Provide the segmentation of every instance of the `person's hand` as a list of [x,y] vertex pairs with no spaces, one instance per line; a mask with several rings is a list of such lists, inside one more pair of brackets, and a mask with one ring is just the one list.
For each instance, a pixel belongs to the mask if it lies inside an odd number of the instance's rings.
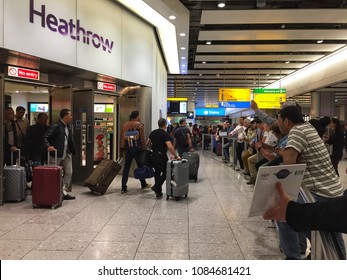
[[283,156],[283,149],[276,147],[275,149],[275,153],[279,156]]
[[287,194],[284,190],[282,183],[278,182],[277,184],[276,182],[276,189],[280,197],[280,201],[279,202],[275,207],[269,209],[263,214],[263,218],[267,220],[271,220],[270,219],[278,221],[285,222],[286,220],[286,212],[288,204],[290,200]]
[[10,150],[12,153],[17,152],[17,147],[13,146],[12,147],[11,145]]
[[256,142],[255,145],[256,150],[259,150],[262,146],[262,142]]
[[50,152],[56,151],[54,150],[56,149],[52,146],[50,146],[46,149]]
[[255,111],[259,109],[257,104],[253,99],[251,102],[251,108],[254,112]]

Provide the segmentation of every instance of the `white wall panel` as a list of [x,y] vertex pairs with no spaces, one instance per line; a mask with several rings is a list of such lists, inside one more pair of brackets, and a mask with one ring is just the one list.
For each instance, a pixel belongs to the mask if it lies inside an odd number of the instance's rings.
[[4,35],[3,33],[4,29],[3,25],[4,13],[4,0],[0,0],[0,47],[3,47],[4,41],[3,43]]
[[147,86],[151,86],[152,78],[152,71],[151,71],[153,60],[153,40],[154,34],[153,27],[145,23],[137,17],[124,9],[122,11],[122,73],[121,78],[125,80],[132,81]]
[[[72,39],[70,32],[69,23],[76,23],[76,1],[66,0],[55,1],[33,0],[24,1],[22,0],[4,0],[4,46],[5,48],[44,58],[69,65],[76,66],[76,40]],[[30,20],[31,11],[34,11],[32,23]],[[30,9],[30,3],[33,3],[33,10]]]
[[[77,44],[77,67],[99,73],[116,77],[120,77],[121,73],[121,48],[122,44],[121,39],[121,7],[110,1],[98,1],[97,6],[95,6],[95,0],[77,0],[77,19],[79,19],[83,25],[84,29],[93,32],[94,35],[89,35],[89,44],[83,43],[82,39]],[[85,32],[81,32],[81,35],[86,34]]]

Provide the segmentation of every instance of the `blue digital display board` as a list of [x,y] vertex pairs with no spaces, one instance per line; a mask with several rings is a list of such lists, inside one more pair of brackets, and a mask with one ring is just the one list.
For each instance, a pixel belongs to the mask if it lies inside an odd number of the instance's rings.
[[225,108],[196,108],[195,111],[195,115],[198,116],[225,116]]
[[247,102],[229,102],[231,101],[227,102],[223,101],[224,102],[219,102],[219,107],[230,108],[250,108],[250,102],[246,101]]

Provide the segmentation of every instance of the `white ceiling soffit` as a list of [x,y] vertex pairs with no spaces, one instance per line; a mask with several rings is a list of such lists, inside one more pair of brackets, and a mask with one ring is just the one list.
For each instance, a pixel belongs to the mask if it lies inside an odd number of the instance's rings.
[[198,69],[200,70],[189,70],[189,75],[184,75],[190,77],[190,75],[198,75],[202,74],[201,78],[205,75],[210,75],[215,74],[216,76],[216,72],[219,72],[220,75],[225,74],[225,75],[232,74],[248,75],[253,74],[281,74],[279,73],[286,74],[290,74],[296,70],[279,69],[273,70],[269,69],[263,70],[265,69],[255,69],[235,70],[231,70],[223,69],[218,71],[215,70],[202,70]]
[[201,31],[199,34],[199,41],[209,40],[213,40],[217,41],[220,40],[225,41],[229,40],[238,41],[247,41],[270,40],[320,40],[318,39],[327,40],[347,40],[347,34],[346,30],[329,30],[323,29],[307,30],[299,29],[297,30],[262,30],[261,32],[257,30],[241,30],[231,31],[227,30],[221,31]]
[[194,67],[203,69],[205,68],[210,69],[214,69],[216,68],[221,69],[225,68],[226,69],[230,69],[237,68],[235,69],[256,68],[272,68],[281,69],[285,68],[298,69],[303,67],[307,65],[307,63],[298,63],[294,62],[295,63],[244,63],[230,63],[226,64],[222,63],[210,63],[202,64],[204,63],[198,64],[194,64]]
[[298,23],[311,23],[315,24],[320,23],[347,23],[346,10],[342,9],[306,9],[302,10],[294,9],[270,10],[262,9],[260,10],[232,10],[210,11],[202,11],[201,24],[275,24]]
[[250,44],[244,45],[198,45],[197,49],[197,53],[203,53],[205,52],[210,53],[225,52],[223,53],[230,52],[239,52],[243,53],[248,52],[332,52],[346,45],[343,44],[264,44],[254,45]]
[[[177,74],[181,73],[180,69],[179,52],[178,40],[179,34],[185,32],[189,34],[188,30],[189,26],[189,12],[183,5],[179,6],[180,2],[176,3],[172,6],[165,5],[166,0],[145,0],[147,1],[139,0],[115,0],[151,24],[156,27],[164,56],[169,69],[169,73],[173,74]],[[182,21],[182,25],[186,24],[186,30],[182,31],[174,25],[177,23]],[[169,15],[176,15],[176,21],[169,21]],[[188,38],[187,40],[185,48],[188,49]],[[184,43],[180,40],[180,44]]]
[[314,61],[318,59],[323,57],[323,55],[285,55],[287,54],[279,55],[249,55],[245,54],[247,55],[197,55],[195,59],[197,61],[216,61],[220,62],[229,61],[236,61],[234,62],[243,61],[297,61]]

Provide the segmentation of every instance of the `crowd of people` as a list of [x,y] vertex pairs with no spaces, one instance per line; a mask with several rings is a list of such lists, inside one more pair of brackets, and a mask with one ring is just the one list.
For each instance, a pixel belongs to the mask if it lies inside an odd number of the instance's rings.
[[[334,231],[343,258],[346,258],[345,247],[341,232],[346,232],[346,225],[337,225],[333,216],[329,222],[329,214],[341,215],[346,207],[346,196],[339,176],[338,165],[343,157],[343,149],[347,149],[347,125],[335,117],[324,117],[307,122],[303,119],[300,106],[290,103],[285,103],[277,115],[276,119],[269,116],[258,108],[257,102],[251,101],[251,107],[254,111],[254,118],[240,116],[238,124],[232,125],[227,121],[217,127],[199,126],[191,123],[187,124],[186,119],[181,119],[177,125],[169,125],[163,117],[158,120],[158,128],[153,130],[146,139],[143,125],[140,120],[140,115],[138,111],[131,112],[129,120],[123,124],[120,136],[120,154],[125,160],[121,184],[121,194],[127,193],[127,185],[131,163],[134,159],[139,167],[143,166],[139,159],[141,153],[148,148],[154,153],[149,162],[154,169],[154,185],[147,184],[146,179],[140,179],[141,189],[151,187],[157,198],[163,197],[162,186],[166,178],[166,165],[169,151],[173,159],[180,159],[185,152],[193,151],[198,148],[207,149],[211,144],[217,154],[222,149],[224,163],[230,163],[230,149],[236,140],[235,153],[239,171],[249,178],[247,184],[255,184],[258,170],[262,166],[287,165],[305,162],[306,166],[302,187],[308,190],[316,200],[315,206],[303,206],[304,202],[300,194],[296,202],[290,202],[281,185],[277,186],[281,199],[279,204],[265,213],[264,218],[276,220],[281,249],[287,259],[302,259],[310,233],[303,230],[320,229]],[[48,114],[40,113],[37,117],[36,124],[29,126],[29,122],[24,118],[25,108],[18,106],[15,111],[9,107],[4,109],[4,143],[3,156],[5,165],[12,165],[16,160],[16,151],[21,150],[24,161],[30,160],[39,166],[47,160],[47,152],[57,152],[58,164],[64,167],[63,186],[64,199],[76,199],[67,193],[71,191],[72,165],[72,155],[76,152],[70,125],[73,118],[69,109],[61,109],[59,122],[51,126],[47,126]],[[202,140],[203,134],[211,134],[212,141]],[[318,216],[324,220],[318,222]],[[301,211],[308,214],[300,215]]]

